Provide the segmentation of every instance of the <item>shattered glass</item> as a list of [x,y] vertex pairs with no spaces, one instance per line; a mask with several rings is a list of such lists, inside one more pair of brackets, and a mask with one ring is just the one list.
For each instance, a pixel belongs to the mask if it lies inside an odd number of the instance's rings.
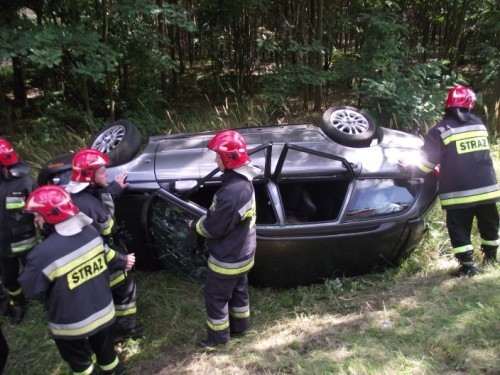
[[151,209],[150,224],[149,226],[154,243],[155,253],[163,267],[182,279],[194,282],[203,282],[207,267],[208,249],[203,237],[199,236],[193,231],[188,228],[188,221],[194,218],[188,215],[183,211],[171,206],[165,201],[158,199],[153,202]]

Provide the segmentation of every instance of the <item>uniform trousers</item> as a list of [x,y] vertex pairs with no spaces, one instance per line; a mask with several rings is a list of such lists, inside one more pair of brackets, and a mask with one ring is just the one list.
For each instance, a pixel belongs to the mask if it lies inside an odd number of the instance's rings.
[[249,308],[248,278],[246,274],[236,278],[223,278],[209,271],[205,280],[204,289],[204,294],[205,306],[207,314],[207,336],[208,340],[217,344],[226,344],[230,338],[230,333],[243,333],[248,330],[250,325]]
[[21,287],[17,279],[20,275],[22,266],[26,263],[26,254],[21,256],[6,258],[0,258],[0,273],[2,276],[2,281],[5,288],[9,293],[12,298],[12,293],[14,293],[21,290]]
[[137,297],[136,284],[133,276],[129,273],[127,273],[124,280],[112,288],[111,290],[117,318],[115,325],[118,330],[123,331],[129,331],[137,325],[136,316],[136,305]]
[[[451,243],[454,249],[465,246],[471,245],[471,234],[474,217],[477,219],[477,228],[483,241],[497,241],[499,238],[499,217],[496,203],[492,203],[460,209],[446,209],[446,222]],[[484,251],[485,246],[482,247]]]
[[106,366],[112,364],[117,358],[114,346],[114,341],[110,327],[107,327],[100,330],[93,335],[86,338],[73,340],[63,339],[54,339],[56,345],[63,359],[68,362],[73,372],[83,372],[89,368],[92,364],[92,354],[90,348],[95,354],[97,359],[97,363],[102,366]]

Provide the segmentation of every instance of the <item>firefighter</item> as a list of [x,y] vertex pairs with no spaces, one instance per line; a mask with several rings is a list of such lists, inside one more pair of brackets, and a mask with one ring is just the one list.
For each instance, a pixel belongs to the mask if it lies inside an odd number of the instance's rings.
[[[94,365],[89,348],[95,353],[97,364],[104,373],[115,374],[124,373],[114,348],[111,327],[115,320],[114,304],[109,286],[110,276],[103,241],[98,232],[90,225],[91,219],[79,211],[72,201],[69,194],[59,186],[47,185],[35,190],[27,200],[25,210],[34,213],[38,220],[49,226],[51,233],[28,255],[25,268],[19,279],[28,298],[42,299],[45,303],[47,318],[52,337],[63,359],[68,362],[74,374],[91,374],[94,370]],[[126,264],[126,269],[133,266],[133,262]]]
[[474,276],[479,271],[473,260],[474,249],[470,238],[474,218],[477,218],[477,224],[481,239],[481,249],[483,253],[483,263],[497,263],[497,250],[499,243],[499,218],[496,204],[500,199],[500,188],[497,181],[490,153],[487,129],[481,120],[470,112],[476,102],[476,95],[471,89],[464,86],[456,86],[449,91],[445,104],[445,113],[443,119],[432,128],[424,138],[422,149],[422,161],[416,166],[411,166],[402,160],[398,163],[403,169],[425,173],[429,173],[439,166],[439,197],[442,208],[446,210],[446,223],[454,254],[460,265],[454,276]]
[[215,161],[222,174],[222,185],[214,195],[212,204],[207,213],[198,220],[189,222],[189,227],[207,239],[209,251],[208,268],[204,286],[204,297],[207,316],[207,339],[196,343],[198,347],[208,349],[227,344],[232,336],[245,334],[250,326],[250,308],[247,274],[253,266],[256,247],[256,203],[252,179],[259,174],[260,170],[250,164],[245,141],[239,133],[229,130],[217,134],[208,144],[209,149],[215,151]]
[[36,184],[29,174],[29,167],[21,161],[9,142],[4,139],[0,138],[0,258],[0,271],[3,281],[3,285],[9,297],[9,307],[7,311],[13,324],[19,324],[23,319],[26,307],[25,298],[21,287],[17,280],[28,252],[37,245],[36,231],[33,222],[33,215],[22,212],[26,201],[30,193],[36,188]]
[[[76,153],[72,161],[72,170],[71,181],[66,189],[70,193],[75,204],[80,210],[93,219],[93,224],[103,237],[105,242],[111,250],[107,257],[111,260],[115,257],[124,257],[127,255],[119,253],[120,246],[123,252],[123,242],[120,237],[120,230],[117,226],[114,219],[114,198],[119,197],[128,184],[124,182],[127,174],[121,172],[112,183],[108,185],[106,167],[110,163],[110,159],[103,152],[93,149],[84,149]],[[136,320],[136,305],[137,299],[136,284],[131,274],[124,271],[118,271],[111,275],[111,286],[117,318],[114,331],[116,341],[121,341],[131,338],[142,337],[144,329]]]

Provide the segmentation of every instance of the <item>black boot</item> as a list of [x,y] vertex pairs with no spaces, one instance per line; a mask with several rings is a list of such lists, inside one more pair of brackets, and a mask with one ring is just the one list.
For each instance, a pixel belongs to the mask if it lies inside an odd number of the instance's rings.
[[112,370],[101,370],[101,373],[107,375],[121,375],[125,374],[125,367],[120,363]]
[[459,253],[455,255],[460,264],[459,269],[452,274],[457,277],[471,277],[476,275],[480,271],[475,265],[473,259],[473,251],[467,251],[463,253]]
[[483,250],[483,266],[490,265],[496,265],[498,264],[497,255],[497,247],[492,247],[488,246],[488,247],[483,245],[482,252]]
[[116,343],[125,341],[129,339],[136,339],[140,338],[144,336],[144,330],[143,326],[136,321],[136,315],[132,314],[124,317],[118,317],[113,327],[114,335]]
[[12,297],[9,303],[9,309],[8,314],[11,318],[11,322],[13,325],[17,325],[21,323],[25,315],[26,309],[27,309],[26,302],[26,301],[23,295],[20,296]]
[[214,349],[226,347],[229,344],[227,343],[217,343],[208,339],[196,343],[196,347],[204,349],[212,350]]

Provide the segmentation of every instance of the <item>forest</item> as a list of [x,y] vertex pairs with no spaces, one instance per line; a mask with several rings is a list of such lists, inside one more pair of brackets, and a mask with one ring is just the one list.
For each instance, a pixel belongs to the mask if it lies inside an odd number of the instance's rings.
[[194,117],[202,119],[207,111],[225,110],[234,113],[230,126],[250,126],[254,124],[287,122],[311,111],[320,111],[334,105],[352,105],[364,109],[381,124],[394,128],[409,129],[415,121],[429,125],[441,116],[445,94],[452,85],[459,83],[470,85],[479,95],[477,110],[487,123],[493,138],[498,130],[500,86],[499,9],[497,1],[431,0],[40,0],[0,1],[0,115],[4,135],[16,137],[23,133],[35,136],[41,143],[57,127],[81,134],[94,131],[105,123],[122,118],[132,120],[144,135],[196,130],[183,123]]

